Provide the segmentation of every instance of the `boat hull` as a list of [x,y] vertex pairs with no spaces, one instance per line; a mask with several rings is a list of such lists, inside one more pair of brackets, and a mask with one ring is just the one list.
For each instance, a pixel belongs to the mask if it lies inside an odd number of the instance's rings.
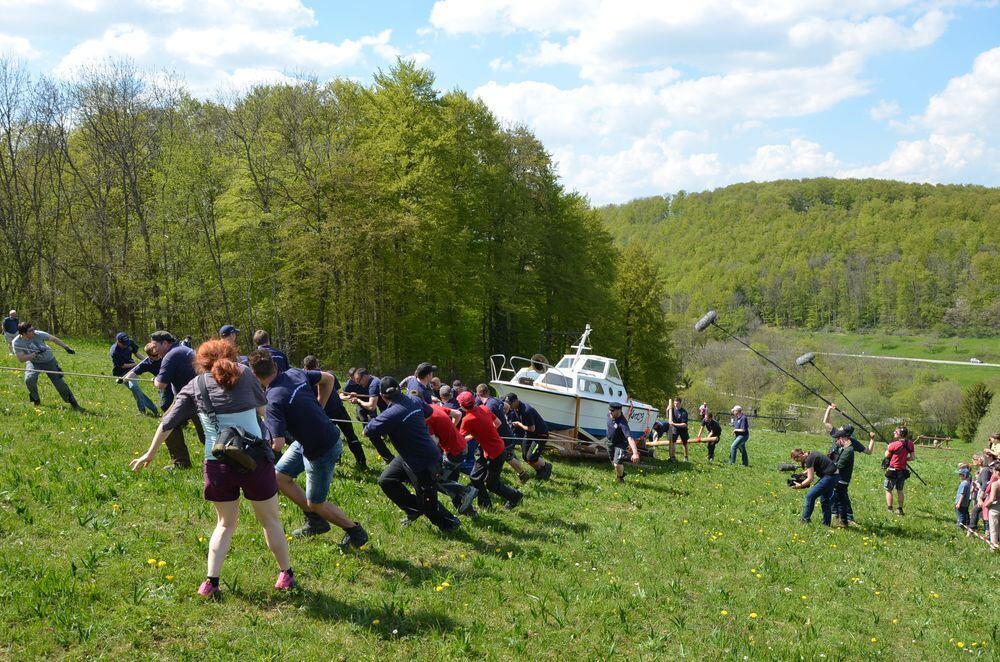
[[[492,381],[491,384],[501,396],[514,391],[520,400],[527,403],[536,409],[552,431],[572,430],[576,426],[579,430],[600,441],[605,441],[607,434],[608,401],[503,381]],[[641,402],[624,403],[624,412],[628,417],[629,428],[637,440],[648,433],[656,419],[657,409]],[[577,409],[579,405],[579,418],[577,418]]]

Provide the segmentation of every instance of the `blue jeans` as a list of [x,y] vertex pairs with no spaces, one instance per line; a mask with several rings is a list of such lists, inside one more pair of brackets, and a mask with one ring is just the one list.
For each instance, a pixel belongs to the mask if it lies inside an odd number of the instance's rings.
[[134,381],[126,381],[125,384],[134,397],[137,406],[140,413],[144,413],[148,409],[154,416],[159,413],[156,407],[152,401],[141,389],[138,383]]
[[956,511],[957,525],[961,527],[968,527],[970,523],[970,518],[969,507],[967,504],[964,508],[956,507]]
[[748,441],[748,435],[738,435],[735,439],[731,446],[729,464],[735,464],[737,451],[741,452],[742,462],[743,466],[749,466],[748,458],[748,454],[746,449],[746,445]]
[[282,455],[275,468],[276,472],[295,478],[305,471],[306,475],[306,499],[311,504],[320,504],[326,501],[332,481],[335,467],[342,453],[343,445],[338,435],[338,440],[330,449],[320,456],[311,460],[305,457],[300,443],[296,441],[289,446]]
[[829,526],[832,518],[832,500],[835,488],[839,479],[837,475],[821,477],[811,488],[806,494],[804,508],[802,515],[802,520],[809,521],[814,510],[816,500],[820,499],[823,516],[823,524]]

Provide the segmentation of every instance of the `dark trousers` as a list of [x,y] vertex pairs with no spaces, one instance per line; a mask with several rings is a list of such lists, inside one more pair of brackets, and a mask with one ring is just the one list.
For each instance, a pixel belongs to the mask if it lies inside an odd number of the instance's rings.
[[[175,467],[182,468],[188,468],[192,466],[190,455],[184,439],[183,428],[188,421],[184,421],[178,427],[171,431],[165,442],[171,459]],[[193,423],[200,442],[202,447],[204,447],[205,441],[205,434],[200,420],[196,415],[189,420]]]
[[367,461],[365,455],[364,450],[361,444],[347,411],[337,393],[330,395],[331,400],[328,404],[330,417],[339,421],[335,423],[340,430],[355,460],[357,465],[366,465]]
[[480,450],[470,475],[472,483],[479,491],[479,504],[484,507],[490,507],[491,501],[488,492],[493,493],[507,501],[515,500],[521,496],[520,492],[507,485],[502,479],[501,474],[504,463],[504,457],[489,459],[485,457]]
[[442,463],[442,472],[441,479],[438,483],[438,489],[441,493],[450,497],[453,505],[458,508],[461,502],[463,496],[469,488],[457,481],[460,475],[460,466],[465,456],[445,456]]
[[833,514],[843,521],[854,521],[854,515],[852,505],[849,494],[849,483],[842,482],[838,482],[835,489],[835,497],[833,503]]
[[967,504],[963,507],[955,507],[956,515],[957,525],[961,527],[968,527],[970,522],[969,505]]
[[980,522],[984,524],[986,533],[988,534],[989,530],[988,518],[983,517],[983,511],[982,507],[978,506],[975,499],[973,499],[971,508],[970,519],[970,528],[977,530]]
[[[382,437],[376,435],[369,438],[373,446],[386,463],[390,462],[394,459],[394,455],[388,448]],[[356,410],[359,422],[366,423],[374,418],[366,409],[358,406]]]
[[[402,458],[397,456],[385,467],[378,480],[378,484],[389,499],[393,501],[412,521],[425,514],[431,522],[440,527],[457,518],[439,504],[437,487],[439,476],[438,472],[429,470],[413,471]],[[413,486],[415,492],[410,492],[406,485],[408,483]]]
[[539,459],[547,444],[548,433],[533,433],[529,432],[527,437],[522,440],[522,459],[528,462],[537,462]]
[[715,449],[718,442],[709,442],[707,445],[708,454],[708,458],[710,461],[714,460],[715,454]]

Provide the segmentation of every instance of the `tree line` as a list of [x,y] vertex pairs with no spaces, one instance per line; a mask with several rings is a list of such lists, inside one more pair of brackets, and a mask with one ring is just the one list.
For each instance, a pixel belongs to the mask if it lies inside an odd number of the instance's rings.
[[1000,189],[974,186],[914,184],[877,180],[814,179],[741,184],[703,193],[651,197],[599,209],[605,225],[620,242],[639,241],[654,248],[656,262],[670,274],[666,282],[668,311],[695,319],[710,307],[745,314],[772,325],[816,329],[911,329],[970,335],[994,335],[1000,323]]
[[585,199],[561,187],[543,144],[523,126],[504,126],[483,103],[460,91],[438,92],[431,72],[405,60],[376,74],[369,85],[341,78],[325,82],[308,79],[259,86],[212,101],[195,98],[173,76],[140,73],[129,61],[110,61],[64,83],[33,75],[18,62],[0,59],[0,303],[57,333],[110,335],[124,329],[141,337],[155,327],[205,337],[227,321],[246,329],[266,328],[296,356],[316,352],[334,365],[363,364],[382,372],[411,370],[418,360],[435,359],[446,374],[483,375],[490,353],[559,354],[591,322],[597,351],[619,358],[627,381],[640,396],[660,399],[678,374],[667,325],[661,324],[664,280],[639,246],[619,250]]

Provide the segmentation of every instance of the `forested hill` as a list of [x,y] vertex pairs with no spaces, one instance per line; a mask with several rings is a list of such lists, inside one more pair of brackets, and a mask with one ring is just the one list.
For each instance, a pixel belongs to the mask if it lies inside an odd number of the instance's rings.
[[877,180],[812,179],[735,185],[709,192],[646,198],[599,209],[606,226],[620,243],[638,242],[651,248],[666,276],[669,310],[696,318],[709,308],[754,310],[766,323],[792,327],[891,328],[950,330],[973,334],[996,334],[1000,320],[1000,189],[975,186],[936,186]]

